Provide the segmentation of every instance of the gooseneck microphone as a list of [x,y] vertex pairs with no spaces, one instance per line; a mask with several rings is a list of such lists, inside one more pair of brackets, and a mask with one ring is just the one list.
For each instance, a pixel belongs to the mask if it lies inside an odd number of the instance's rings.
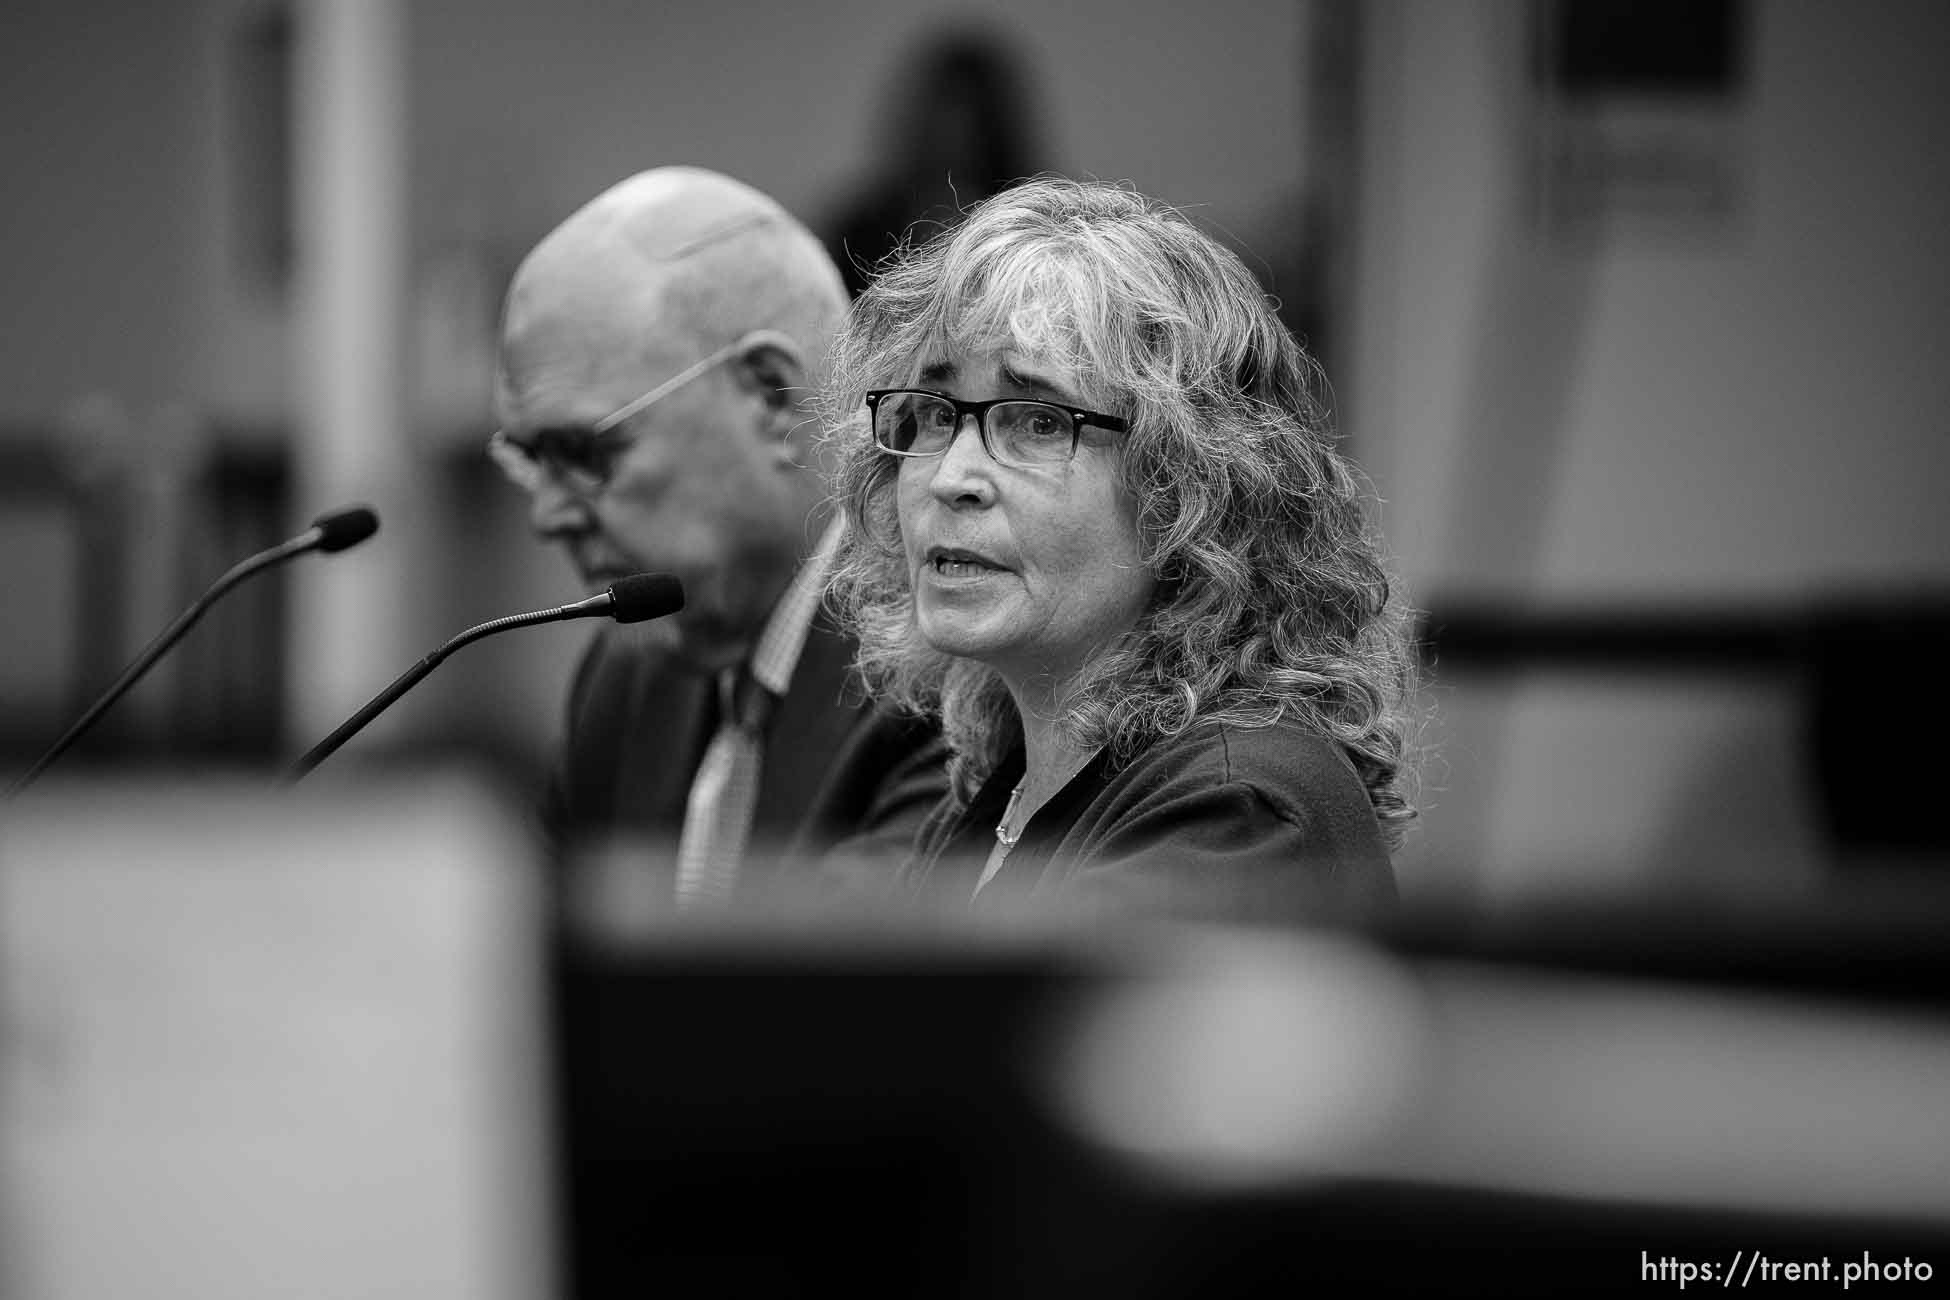
[[422,659],[296,762],[287,776],[292,783],[298,781],[458,649],[478,639],[502,631],[556,621],[607,615],[619,623],[636,623],[672,614],[684,608],[684,593],[679,579],[667,574],[638,574],[610,584],[604,593],[573,604],[501,618],[465,630]]
[[124,694],[231,588],[258,572],[312,550],[330,554],[343,551],[371,537],[379,527],[378,517],[369,507],[357,506],[321,514],[305,532],[243,561],[222,575],[204,594],[157,636],[53,746],[7,789],[8,799],[25,789],[83,735]]

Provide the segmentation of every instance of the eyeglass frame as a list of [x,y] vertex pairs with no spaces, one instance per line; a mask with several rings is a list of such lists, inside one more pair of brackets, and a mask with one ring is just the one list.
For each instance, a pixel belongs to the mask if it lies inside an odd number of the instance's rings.
[[[617,426],[722,363],[756,346],[779,347],[797,359],[800,351],[791,337],[773,329],[754,330],[704,357],[589,425],[586,440],[591,443],[603,442]],[[515,485],[533,494],[552,479],[582,497],[595,496],[605,487],[614,471],[614,460],[630,443],[617,440],[603,474],[587,485],[571,481],[563,469],[546,464],[533,451],[497,427],[487,441],[486,450],[491,459]]]
[[[1071,446],[1062,464],[1074,462],[1083,427],[1093,425],[1120,434],[1128,433],[1130,424],[1127,420],[1043,398],[1003,397],[979,401],[967,401],[932,390],[906,387],[868,390],[862,395],[869,414],[868,424],[877,448],[889,455],[911,459],[924,459],[945,455],[959,436],[965,417],[973,416],[983,450],[996,464],[1015,469],[1039,468],[1043,463],[1006,460],[997,454],[987,431],[986,418],[990,408],[1015,403],[1039,405],[1059,412],[1071,418]],[[903,451],[888,447],[878,439],[878,406],[883,399],[900,393],[930,397],[950,403],[955,413],[954,432],[940,449],[925,452]]]

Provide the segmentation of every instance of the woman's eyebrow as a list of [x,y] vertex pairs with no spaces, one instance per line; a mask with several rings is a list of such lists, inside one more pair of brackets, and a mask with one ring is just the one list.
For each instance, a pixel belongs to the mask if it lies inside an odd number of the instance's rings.
[[999,370],[1005,383],[1012,387],[1074,405],[1073,397],[1062,387],[1049,380],[1021,370],[1011,363],[1004,363]]
[[917,382],[927,385],[941,385],[953,383],[959,375],[959,368],[953,361],[943,360],[929,363],[921,368],[918,375]]

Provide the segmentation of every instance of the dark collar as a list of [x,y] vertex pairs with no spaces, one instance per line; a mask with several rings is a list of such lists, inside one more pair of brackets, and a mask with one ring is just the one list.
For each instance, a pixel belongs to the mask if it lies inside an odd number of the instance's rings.
[[[982,891],[983,900],[1033,888],[1042,877],[1056,848],[1101,788],[1113,762],[1107,747],[1085,764],[1030,818],[997,874]],[[959,897],[968,900],[996,842],[995,829],[1004,816],[1011,792],[1024,775],[1027,757],[1020,743],[1005,756],[961,814],[956,829],[939,857],[935,874],[943,888],[960,891]]]

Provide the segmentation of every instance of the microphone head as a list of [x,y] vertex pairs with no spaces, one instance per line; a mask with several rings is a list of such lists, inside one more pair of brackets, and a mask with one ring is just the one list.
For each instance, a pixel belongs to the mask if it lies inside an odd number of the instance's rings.
[[321,532],[317,547],[323,552],[332,553],[352,547],[372,536],[380,526],[375,511],[363,506],[356,506],[320,515],[312,523]]
[[611,616],[616,622],[625,624],[645,621],[675,613],[684,607],[685,599],[681,582],[671,574],[645,573],[627,577],[609,585],[608,590],[612,605]]

